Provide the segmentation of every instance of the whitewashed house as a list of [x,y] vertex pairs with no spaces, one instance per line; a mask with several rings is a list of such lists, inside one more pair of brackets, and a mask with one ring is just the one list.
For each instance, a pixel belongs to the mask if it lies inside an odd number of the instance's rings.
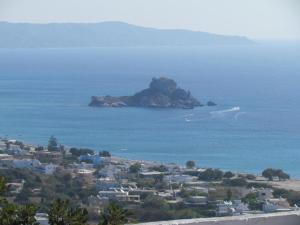
[[287,200],[283,198],[280,198],[276,199],[269,199],[264,202],[263,207],[263,211],[266,213],[278,212],[283,211],[291,211],[291,208]]
[[164,176],[163,180],[165,181],[163,182],[179,183],[186,183],[196,181],[198,180],[198,177],[189,175],[185,175],[177,174],[175,175],[168,175]]
[[5,142],[1,141],[0,142],[0,150],[3,151],[7,149],[7,146]]
[[20,146],[19,145],[9,144],[9,146],[8,150],[7,150],[9,154],[16,155],[23,155],[27,152],[26,151],[22,150]]
[[18,160],[16,159],[14,160],[13,161],[13,167],[21,169],[32,169],[41,165],[41,162],[39,160],[35,159],[22,159]]
[[273,197],[273,190],[269,188],[264,188],[254,191],[257,193],[257,197],[260,201],[264,201],[268,199],[272,199]]
[[58,166],[54,164],[50,163],[51,164],[41,164],[41,165],[34,168],[35,171],[41,173],[48,175],[52,175],[56,170]]
[[243,214],[248,211],[249,211],[248,205],[244,203],[240,200],[234,200],[233,202],[231,201],[225,201],[221,203],[217,204],[217,208],[216,213],[217,216],[228,216],[239,215]]

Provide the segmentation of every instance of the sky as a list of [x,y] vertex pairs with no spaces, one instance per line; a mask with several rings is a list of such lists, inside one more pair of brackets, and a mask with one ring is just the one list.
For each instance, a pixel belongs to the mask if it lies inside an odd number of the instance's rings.
[[143,26],[168,29],[186,29],[223,34],[238,35],[259,39],[300,39],[300,0],[0,0],[0,21],[19,22],[45,23],[58,22],[82,22],[86,23],[108,21],[120,21]]

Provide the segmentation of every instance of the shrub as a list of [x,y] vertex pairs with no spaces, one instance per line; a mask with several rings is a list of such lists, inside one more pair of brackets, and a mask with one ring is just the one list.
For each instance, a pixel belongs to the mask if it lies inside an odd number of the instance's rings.
[[223,174],[224,174],[221,170],[217,169],[206,169],[205,171],[201,172],[200,172],[198,177],[200,180],[211,181],[221,180],[223,178]]

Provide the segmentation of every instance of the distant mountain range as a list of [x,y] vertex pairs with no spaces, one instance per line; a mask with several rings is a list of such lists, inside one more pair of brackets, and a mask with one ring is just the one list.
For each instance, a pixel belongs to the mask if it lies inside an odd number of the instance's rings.
[[107,47],[111,46],[118,47],[153,46],[182,46],[205,45],[241,45],[254,43],[246,37],[236,36],[230,36],[214,34],[210,33],[185,30],[168,30],[142,27],[120,22],[83,23],[58,23],[42,24],[16,23],[0,22],[0,48],[44,48],[75,47]]

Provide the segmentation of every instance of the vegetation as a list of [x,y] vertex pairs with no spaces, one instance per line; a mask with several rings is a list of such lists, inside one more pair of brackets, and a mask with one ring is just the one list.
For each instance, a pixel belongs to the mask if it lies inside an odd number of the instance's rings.
[[[21,205],[10,203],[2,196],[5,192],[6,188],[5,179],[2,177],[0,177],[0,192],[1,198],[0,207],[0,225],[36,225],[40,224],[36,221],[35,216],[38,208],[32,204]],[[79,207],[71,207],[70,202],[67,200],[56,199],[51,205],[48,212],[50,225],[83,225],[87,224],[88,219],[88,215],[87,210]]]
[[36,188],[41,190],[39,196],[41,200],[38,202],[41,208],[45,208],[47,209],[55,198],[60,198],[65,199],[67,198],[72,200],[72,203],[75,203],[79,201],[85,203],[90,195],[96,195],[96,190],[92,187],[87,186],[84,180],[78,178],[72,179],[71,174],[62,172],[56,173],[50,176],[45,175],[41,174],[37,174],[29,170],[19,169],[13,169],[9,170],[0,170],[0,176],[6,177],[8,182],[12,182],[15,180],[24,180],[25,182],[23,189],[15,198],[15,202],[19,204],[23,204],[34,203],[30,201],[31,197],[35,197],[34,193],[31,191]]
[[246,177],[248,180],[255,180],[257,178],[252,174],[247,174]]
[[233,194],[231,190],[232,189],[228,189],[226,195],[226,199],[224,200],[228,201],[232,200],[232,196]]
[[38,224],[34,216],[35,216],[37,209],[38,208],[32,205],[25,205],[23,206],[10,203],[6,200],[3,196],[6,190],[6,183],[4,177],[0,177],[0,200],[1,198],[0,207],[1,205],[0,214],[0,224],[3,225],[38,225]]
[[38,146],[34,149],[37,151],[43,151],[44,149],[44,147],[42,146]]
[[191,169],[195,168],[196,166],[196,165],[195,161],[190,160],[186,162],[186,168]]
[[86,148],[78,148],[80,149],[76,148],[71,148],[69,151],[73,156],[78,157],[82,155],[86,155],[88,154],[92,155],[94,154],[94,150],[93,150]]
[[268,181],[272,181],[275,177],[278,177],[279,180],[285,180],[290,179],[290,176],[286,173],[281,170],[282,169],[277,169],[269,168],[267,169],[262,172],[262,176],[268,179],[270,180]]
[[209,217],[214,216],[214,209],[211,205],[201,206],[193,206],[187,205],[182,202],[174,204],[170,204],[162,198],[158,196],[153,195],[149,195],[144,201],[140,208],[135,210],[134,217],[139,221],[144,222],[157,221],[166,220],[185,219],[192,218]]
[[52,135],[49,139],[48,144],[48,150],[51,151],[58,151],[59,149],[59,147],[57,139]]
[[115,203],[110,203],[101,215],[101,219],[100,220],[99,225],[124,225],[124,224],[129,222],[129,220],[128,219],[131,214],[128,210],[122,208],[122,207]]
[[225,179],[223,180],[223,184],[227,186],[242,187],[246,187],[248,183],[247,182],[245,179],[246,178],[236,178],[234,179]]
[[228,178],[229,179],[235,176],[231,171],[228,171],[224,173],[224,178]]
[[247,188],[272,188],[272,186],[265,183],[252,182],[247,184]]
[[252,210],[262,210],[262,205],[263,203],[259,201],[258,201],[256,193],[250,193],[246,195],[242,200],[243,202],[248,204],[249,205],[249,209]]
[[300,206],[300,192],[296,191],[289,190],[283,189],[275,189],[273,193],[274,197],[279,198],[279,197],[286,198],[290,205],[294,206],[295,205]]
[[104,157],[111,157],[111,153],[108,151],[103,150],[105,151],[100,151],[99,154],[99,156]]
[[78,207],[74,208],[70,206],[70,202],[67,200],[56,199],[51,205],[51,207],[48,213],[49,217],[49,224],[52,225],[83,225],[87,224],[88,218],[88,213],[86,209],[83,209]]
[[159,165],[161,166],[157,166],[149,168],[149,170],[154,171],[163,172],[167,172],[168,170],[168,168],[164,165]]
[[186,198],[187,198],[191,196],[207,196],[207,194],[196,190],[187,190],[186,188],[182,188],[179,194],[181,197]]
[[132,165],[129,167],[129,172],[132,173],[138,173],[141,169],[141,164],[140,163],[136,163]]
[[39,225],[34,216],[35,216],[37,209],[38,208],[32,205],[24,205],[26,206],[17,205],[9,203],[4,204],[4,205],[0,211],[0,224],[3,225]]
[[200,180],[209,181],[215,181],[220,180],[222,179],[224,174],[223,171],[222,171],[218,169],[213,169],[209,168],[202,172],[200,172],[198,176]]

